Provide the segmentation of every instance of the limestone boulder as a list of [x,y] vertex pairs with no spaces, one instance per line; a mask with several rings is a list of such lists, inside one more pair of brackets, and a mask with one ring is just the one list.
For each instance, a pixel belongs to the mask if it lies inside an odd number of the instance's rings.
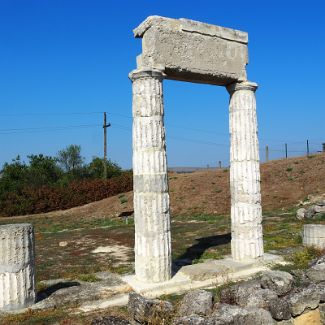
[[311,280],[307,277],[306,272],[307,271],[303,270],[297,269],[299,270],[294,270],[290,271],[294,278],[294,283],[296,283],[300,285],[301,286],[307,286],[311,284]]
[[173,305],[169,302],[163,301],[156,299],[148,299],[136,293],[130,293],[129,296],[128,307],[128,311],[132,319],[137,322],[146,324],[149,321],[156,319],[161,319],[161,320],[169,318],[173,312]]
[[213,294],[204,290],[196,290],[187,293],[185,295],[180,303],[178,313],[180,316],[203,315],[207,315],[212,312],[213,302]]
[[104,316],[106,317],[101,317],[94,319],[91,323],[91,325],[130,325],[132,324],[128,321],[122,318],[114,316]]
[[312,310],[304,313],[294,318],[294,325],[318,325],[323,324],[325,323],[321,323],[321,319],[319,310],[317,308],[316,310]]
[[253,325],[251,324],[258,325],[275,325],[276,321],[272,318],[271,314],[267,310],[259,308],[245,308],[242,313],[235,316],[232,324],[235,325]]
[[257,290],[244,297],[243,296],[238,299],[240,306],[246,307],[250,307],[263,308],[268,309],[270,305],[273,301],[278,299],[278,295],[273,291],[268,289],[255,289]]
[[295,325],[294,323],[294,319],[292,318],[288,320],[285,320],[279,321],[275,324],[280,325]]
[[306,210],[305,208],[301,208],[297,210],[296,214],[296,218],[299,220],[303,220],[305,217]]
[[275,299],[271,301],[270,302],[268,308],[269,312],[271,313],[272,317],[278,321],[287,320],[289,320],[291,317],[290,307],[288,302],[286,298],[281,298],[279,299]]
[[325,282],[324,282],[317,284],[317,290],[320,295],[320,301],[321,303],[325,303]]
[[228,304],[235,304],[235,303],[241,306],[246,306],[247,298],[256,292],[256,291],[261,289],[261,286],[259,281],[255,280],[252,280],[233,285],[225,288],[221,290],[220,295],[220,302]]
[[320,316],[321,324],[325,324],[325,304],[321,304],[319,307]]
[[307,208],[305,214],[305,219],[312,219],[316,213],[315,208],[314,206],[311,206]]
[[325,254],[320,257],[312,261],[309,266],[311,267],[319,265],[325,265]]
[[316,265],[307,270],[306,273],[307,277],[313,282],[318,283],[324,281],[325,281],[325,264],[320,264]]
[[177,318],[173,321],[173,325],[204,325],[206,324],[206,320],[203,317],[195,315],[191,315],[193,316],[185,316]]
[[324,281],[325,281],[325,254],[317,259],[313,260],[310,264],[310,268],[306,271],[306,275],[309,279],[310,281],[318,283]]
[[282,296],[286,294],[292,290],[294,280],[292,275],[289,273],[281,271],[268,271],[263,274],[261,278],[261,284],[262,288],[267,289],[273,290],[275,292],[280,296]]
[[206,323],[208,325],[230,324],[233,324],[234,320],[235,317],[242,313],[243,313],[243,308],[240,307],[236,305],[225,304],[223,303],[220,303],[216,304],[213,312],[211,316],[207,318]]
[[320,294],[315,288],[315,286],[311,285],[309,287],[300,289],[300,290],[296,292],[289,295],[288,300],[289,305],[292,316],[296,316],[301,315],[304,311],[311,310],[312,310],[318,307],[320,300]]

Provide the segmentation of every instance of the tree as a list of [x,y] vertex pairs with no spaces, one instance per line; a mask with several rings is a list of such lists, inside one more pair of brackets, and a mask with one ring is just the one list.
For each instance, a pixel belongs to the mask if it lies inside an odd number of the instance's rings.
[[81,155],[81,146],[77,145],[70,145],[64,149],[59,151],[57,155],[57,160],[65,172],[75,174],[82,169],[84,161],[84,159]]
[[5,163],[2,170],[1,169],[0,188],[0,194],[2,194],[6,191],[14,190],[18,190],[22,188],[22,186],[26,184],[26,180],[28,172],[28,167],[25,163],[21,161],[20,156],[18,156],[14,159],[13,159],[11,163]]
[[62,175],[62,171],[57,165],[57,159],[49,156],[45,156],[42,154],[37,155],[32,155],[28,156],[29,160],[28,176],[28,180],[29,184],[32,184],[38,186],[44,185],[55,184],[59,180]]
[[[88,170],[89,176],[92,178],[103,178],[104,176],[104,158],[94,157],[90,164],[89,163]],[[111,161],[112,160],[108,160],[107,162],[106,160],[107,168],[107,178],[110,178],[121,175],[122,171],[121,167],[116,163]]]

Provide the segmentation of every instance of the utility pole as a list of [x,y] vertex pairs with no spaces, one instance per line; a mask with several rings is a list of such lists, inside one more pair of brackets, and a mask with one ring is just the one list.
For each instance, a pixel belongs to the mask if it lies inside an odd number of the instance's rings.
[[223,168],[222,167],[222,163],[223,162],[219,161],[219,169]]
[[270,161],[269,160],[269,148],[267,144],[265,149],[266,151],[266,162]]
[[288,150],[287,143],[285,143],[285,152],[286,160],[288,157]]
[[325,152],[325,143],[322,143],[322,151]]
[[107,115],[105,111],[104,114],[103,128],[104,132],[104,157],[103,161],[104,167],[104,173],[103,178],[106,179],[107,179],[107,128],[111,126],[111,125],[109,122],[107,125]]
[[309,152],[310,154],[309,147],[309,140],[307,140],[307,157],[309,157]]

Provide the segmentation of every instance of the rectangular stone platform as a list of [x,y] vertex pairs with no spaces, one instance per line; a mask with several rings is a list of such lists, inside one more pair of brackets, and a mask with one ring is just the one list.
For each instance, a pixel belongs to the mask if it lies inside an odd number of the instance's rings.
[[204,263],[195,264],[182,267],[174,276],[171,280],[160,283],[146,283],[138,281],[134,275],[124,276],[123,280],[129,284],[136,292],[148,298],[154,298],[168,294],[176,294],[199,288],[205,288],[218,286],[226,283],[230,281],[236,281],[250,277],[259,272],[269,269],[271,265],[278,264],[285,264],[282,257],[270,254],[265,254],[263,259],[258,261],[254,260],[240,261],[234,261],[230,256],[220,260],[211,260]]

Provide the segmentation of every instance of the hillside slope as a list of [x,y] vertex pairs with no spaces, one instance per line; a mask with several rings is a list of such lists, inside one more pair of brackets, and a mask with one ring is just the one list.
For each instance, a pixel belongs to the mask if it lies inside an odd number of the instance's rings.
[[[264,211],[290,207],[305,199],[310,194],[318,194],[325,193],[325,154],[320,154],[308,158],[303,157],[272,161],[261,165],[262,204]],[[229,169],[222,169],[220,170],[205,170],[199,171],[189,174],[182,174],[170,173],[169,178],[172,215],[207,214],[229,214],[230,208]],[[119,195],[78,207],[63,211],[59,211],[47,213],[48,216],[63,215],[80,217],[103,216],[116,216],[124,212],[131,212],[133,208],[132,192],[128,192],[123,195]]]

